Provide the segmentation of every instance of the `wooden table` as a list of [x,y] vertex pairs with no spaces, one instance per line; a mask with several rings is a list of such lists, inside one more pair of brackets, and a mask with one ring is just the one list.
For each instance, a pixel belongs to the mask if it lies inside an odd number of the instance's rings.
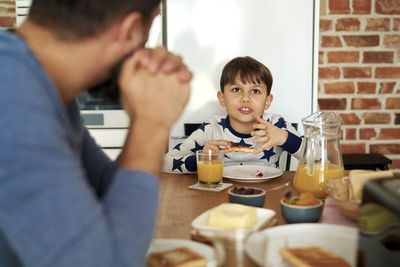
[[240,183],[224,178],[224,182],[229,183],[233,183],[232,187],[219,192],[204,191],[188,189],[188,186],[197,183],[197,174],[171,174],[163,173],[161,177],[161,181],[159,205],[158,217],[155,230],[154,238],[175,238],[190,239],[191,228],[191,222],[199,215],[205,211],[216,206],[221,203],[225,203],[229,202],[228,197],[228,189],[237,186],[250,186],[262,188],[267,190],[286,183],[286,182],[291,181],[289,186],[266,193],[264,208],[273,209],[276,213],[277,225],[286,224],[286,222],[281,215],[280,200],[287,189],[295,192],[292,182],[295,172],[284,172],[282,176],[258,183]]

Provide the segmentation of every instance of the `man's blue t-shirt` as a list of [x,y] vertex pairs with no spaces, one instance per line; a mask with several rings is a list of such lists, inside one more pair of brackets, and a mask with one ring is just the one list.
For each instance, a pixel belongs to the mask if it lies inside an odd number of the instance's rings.
[[77,105],[73,102],[66,105],[62,102],[57,90],[47,74],[25,42],[17,36],[5,31],[0,31],[0,266],[108,266],[142,266],[144,261],[147,249],[152,237],[158,199],[158,180],[153,176],[144,172],[118,169],[116,162],[111,161],[96,144],[82,123]]

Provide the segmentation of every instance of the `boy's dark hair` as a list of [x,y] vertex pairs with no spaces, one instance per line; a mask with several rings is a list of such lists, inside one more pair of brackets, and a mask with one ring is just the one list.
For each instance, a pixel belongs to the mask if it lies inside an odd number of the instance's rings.
[[136,11],[141,13],[144,21],[149,20],[152,11],[159,5],[161,0],[70,0],[33,0],[28,17],[32,21],[38,25],[46,27],[56,34],[60,39],[67,40],[74,40],[83,39],[94,36],[100,33],[119,19],[131,12]]
[[257,84],[265,83],[267,87],[267,94],[269,95],[271,91],[273,80],[272,75],[269,69],[264,65],[258,61],[251,57],[248,56],[244,57],[237,57],[228,62],[224,67],[222,71],[220,82],[220,88],[223,93],[224,91],[224,86],[229,83],[234,84],[236,76],[239,73],[240,80],[244,83],[248,83],[251,82]]

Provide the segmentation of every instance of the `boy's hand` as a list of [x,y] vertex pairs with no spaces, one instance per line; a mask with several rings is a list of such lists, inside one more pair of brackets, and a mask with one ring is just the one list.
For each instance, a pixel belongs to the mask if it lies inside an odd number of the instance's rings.
[[230,147],[230,141],[224,140],[210,140],[206,142],[203,148],[204,151],[206,151],[210,150],[215,151],[220,150],[220,146],[224,147],[223,151],[226,153],[228,148]]
[[261,117],[257,117],[257,123],[253,126],[256,130],[250,133],[253,136],[258,136],[258,138],[254,138],[254,143],[264,143],[261,147],[254,151],[253,154],[257,154],[265,150],[278,145],[282,145],[286,142],[288,135],[287,131],[277,127],[270,123],[264,120]]

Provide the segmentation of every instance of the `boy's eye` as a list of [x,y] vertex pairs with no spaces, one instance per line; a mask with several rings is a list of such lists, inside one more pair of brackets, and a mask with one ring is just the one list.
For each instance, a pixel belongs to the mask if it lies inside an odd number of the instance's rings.
[[262,92],[258,89],[254,89],[252,90],[253,94],[259,94]]
[[241,91],[240,90],[239,88],[238,88],[233,88],[232,91],[236,93]]

